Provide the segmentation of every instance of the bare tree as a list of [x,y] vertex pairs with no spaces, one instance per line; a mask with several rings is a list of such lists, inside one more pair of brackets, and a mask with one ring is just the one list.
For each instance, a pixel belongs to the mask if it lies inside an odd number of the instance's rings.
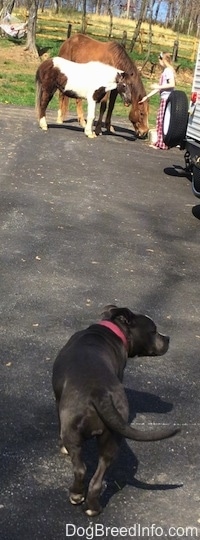
[[162,1],[163,0],[158,0],[156,3],[156,0],[154,0],[153,3],[153,8],[155,5],[155,10],[154,21],[157,22],[158,17]]
[[102,2],[102,0],[96,0],[96,4],[95,13],[99,15],[101,14]]
[[83,5],[82,22],[82,26],[81,31],[84,35],[86,33],[87,23],[87,10],[86,8],[87,0],[83,0]]
[[132,52],[140,32],[140,30],[142,23],[144,20],[145,19],[148,5],[148,0],[141,0],[140,12],[139,13],[138,19],[133,35],[130,45],[130,51]]
[[112,1],[113,0],[108,0],[108,3],[107,12],[110,18],[109,30],[108,37],[110,39],[112,35],[113,23],[113,15],[111,7]]
[[27,38],[26,42],[25,49],[26,50],[30,51],[35,57],[39,57],[38,51],[36,45],[36,31],[37,15],[39,3],[39,0],[28,0],[27,5],[29,13],[28,19],[27,34]]
[[15,2],[15,0],[2,0],[0,4],[0,18],[3,19],[4,19],[7,14],[7,13],[11,14],[13,10]]
[[61,0],[54,0],[55,9],[55,13],[58,14],[61,7]]
[[151,53],[152,47],[152,43],[153,33],[152,28],[153,12],[154,0],[150,0],[150,3],[148,11],[148,20],[149,24],[148,35],[148,48],[146,56],[142,65],[141,70],[144,68],[148,61]]

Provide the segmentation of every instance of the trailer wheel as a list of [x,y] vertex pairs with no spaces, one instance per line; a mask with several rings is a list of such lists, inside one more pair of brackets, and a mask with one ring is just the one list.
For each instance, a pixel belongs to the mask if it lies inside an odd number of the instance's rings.
[[188,117],[188,100],[185,92],[177,90],[173,90],[170,94],[167,100],[164,114],[163,123],[163,139],[165,143],[168,147],[173,147],[178,145],[182,145],[183,140],[185,137],[187,127]]

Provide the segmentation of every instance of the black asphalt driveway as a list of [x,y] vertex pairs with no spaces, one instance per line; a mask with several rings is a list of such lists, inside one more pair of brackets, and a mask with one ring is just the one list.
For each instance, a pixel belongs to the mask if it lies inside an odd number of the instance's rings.
[[[32,109],[21,109],[0,105],[1,249],[1,341],[0,420],[1,455],[0,474],[0,527],[2,540],[64,540],[67,531],[69,538],[177,538],[200,538],[200,437],[199,433],[200,401],[199,381],[200,369],[200,209],[182,168],[184,164],[183,153],[176,148],[167,152],[149,148],[147,142],[134,140],[130,124],[115,119],[116,135],[104,135],[94,140],[87,139],[73,118],[61,128],[52,123],[56,113],[49,112],[50,129],[45,133],[39,129]],[[72,479],[70,459],[59,455],[57,420],[51,384],[52,365],[57,352],[75,330],[83,328],[98,319],[102,308],[106,303],[115,303],[149,315],[155,320],[160,331],[171,336],[170,348],[165,357],[129,360],[124,381],[130,403],[130,417],[141,429],[175,424],[183,429],[174,439],[151,443],[135,443],[124,440],[119,457],[106,476],[102,497],[103,513],[92,521],[84,515],[82,507],[73,507],[68,500],[68,488]],[[95,466],[96,454],[95,444],[88,443],[85,452],[89,477]]]

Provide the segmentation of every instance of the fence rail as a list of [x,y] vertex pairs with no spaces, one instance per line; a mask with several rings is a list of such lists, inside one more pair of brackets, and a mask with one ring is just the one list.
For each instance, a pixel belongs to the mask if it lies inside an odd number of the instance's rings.
[[[152,37],[151,56],[157,56],[161,50],[165,49],[165,44],[167,44],[166,50],[173,53],[175,42],[178,42],[177,53],[179,62],[184,59],[193,62],[195,61],[199,40],[194,37],[181,34],[177,34],[169,29],[156,25],[152,25]],[[72,33],[80,32],[82,24],[81,17],[68,17],[66,14],[66,21],[62,18],[56,17],[48,20],[45,14],[39,14],[38,19],[38,35],[43,38],[54,39],[58,41],[62,41],[67,38],[68,25],[70,24]],[[102,40],[108,39],[109,31],[109,17],[101,17],[101,21],[93,19],[92,15],[87,15],[87,22],[86,33],[92,37]],[[114,17],[113,22],[112,35],[111,39],[115,39],[121,42],[123,41],[124,31],[126,34],[126,47],[128,52],[135,27],[136,22],[128,20],[126,25],[124,20],[118,19]],[[147,23],[143,23],[134,49],[140,54],[145,56],[149,47],[149,31]]]

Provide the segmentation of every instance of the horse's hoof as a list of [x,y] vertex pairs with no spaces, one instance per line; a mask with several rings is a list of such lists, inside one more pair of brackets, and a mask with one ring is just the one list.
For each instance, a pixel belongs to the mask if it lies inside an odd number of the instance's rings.
[[45,131],[49,130],[48,129],[47,122],[46,124],[46,119],[42,118],[41,118],[39,122],[40,128]]
[[63,120],[61,118],[57,118],[57,119],[56,123],[60,125],[63,124]]
[[106,128],[107,133],[115,133],[115,130],[113,126],[105,126]]
[[91,138],[96,138],[96,134],[94,133],[85,133],[87,137],[93,139]]
[[83,128],[85,128],[86,124],[86,123],[85,119],[78,118],[79,125]]
[[96,137],[97,136],[102,135],[102,133],[101,126],[97,124],[95,130]]

